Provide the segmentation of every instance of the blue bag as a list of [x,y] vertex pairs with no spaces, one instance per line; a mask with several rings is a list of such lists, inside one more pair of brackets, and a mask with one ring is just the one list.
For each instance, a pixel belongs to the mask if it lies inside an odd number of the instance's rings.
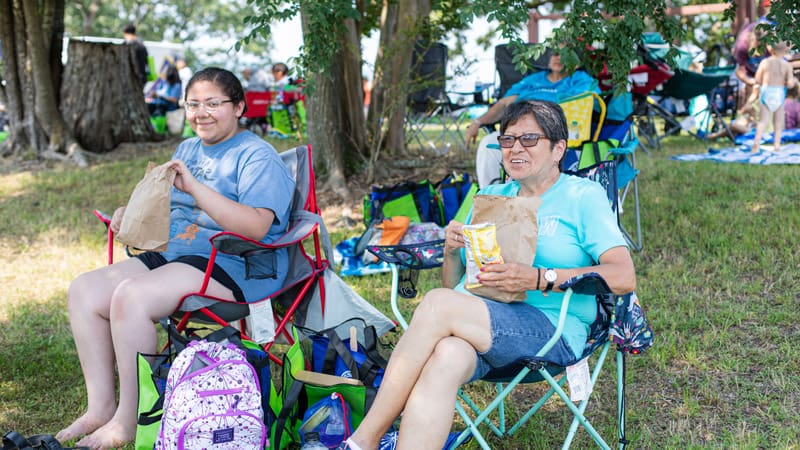
[[314,372],[350,378],[359,379],[366,386],[378,388],[382,381],[387,362],[377,351],[377,334],[374,326],[368,326],[363,328],[364,338],[364,343],[357,343],[358,350],[354,352],[350,350],[350,338],[341,339],[334,329],[327,329],[309,336],[312,342],[312,368]]
[[310,432],[317,433],[322,444],[329,448],[335,448],[352,434],[353,428],[350,407],[341,394],[335,392],[328,396],[323,398],[309,407],[304,414],[302,424],[298,431],[302,443],[306,442],[305,435]]
[[455,218],[463,202],[467,199],[474,184],[470,179],[469,174],[464,172],[460,173],[453,172],[452,174],[448,175],[444,178],[436,185],[440,194],[442,201],[444,213],[444,223],[441,225],[445,225]]
[[372,186],[371,192],[364,197],[363,210],[364,220],[367,227],[374,221],[379,222],[388,217],[401,216],[408,216],[412,223],[434,222],[442,227],[445,223],[441,200],[438,195],[433,184],[427,179],[419,182],[405,181],[389,186]]

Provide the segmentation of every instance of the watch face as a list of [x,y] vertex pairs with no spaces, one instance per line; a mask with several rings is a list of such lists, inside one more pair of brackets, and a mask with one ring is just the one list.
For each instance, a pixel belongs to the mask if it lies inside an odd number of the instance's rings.
[[550,269],[550,270],[545,271],[544,276],[545,280],[549,282],[555,282],[557,279],[557,274],[554,270]]

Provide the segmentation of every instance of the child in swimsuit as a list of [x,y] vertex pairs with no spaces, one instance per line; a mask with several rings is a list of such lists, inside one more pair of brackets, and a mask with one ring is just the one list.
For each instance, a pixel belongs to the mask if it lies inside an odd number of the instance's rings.
[[797,81],[794,76],[791,64],[785,58],[789,50],[787,43],[782,41],[768,47],[770,56],[759,63],[755,76],[756,84],[759,88],[758,92],[760,103],[760,118],[756,128],[756,133],[751,152],[755,153],[759,151],[760,141],[771,119],[774,131],[774,150],[779,152],[781,143],[781,136],[785,123],[785,113],[784,102],[786,98],[786,90],[796,85]]

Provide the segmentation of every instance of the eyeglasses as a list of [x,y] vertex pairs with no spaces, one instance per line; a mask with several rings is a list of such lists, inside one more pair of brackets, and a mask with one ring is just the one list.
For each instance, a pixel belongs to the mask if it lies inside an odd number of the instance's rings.
[[507,135],[501,135],[497,137],[499,145],[503,148],[512,148],[517,139],[523,147],[532,147],[537,145],[540,139],[550,139],[543,135],[536,133],[527,133],[519,136]]
[[185,102],[184,105],[185,110],[190,113],[195,113],[199,111],[202,106],[207,113],[212,113],[216,111],[225,103],[233,103],[233,100],[207,100],[209,101],[201,102],[193,101]]

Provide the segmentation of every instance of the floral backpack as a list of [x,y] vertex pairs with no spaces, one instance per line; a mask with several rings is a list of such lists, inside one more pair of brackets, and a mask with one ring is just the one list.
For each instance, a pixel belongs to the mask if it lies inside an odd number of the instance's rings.
[[263,422],[263,414],[261,402],[261,391],[256,371],[246,359],[245,353],[234,345],[203,341],[193,341],[179,353],[169,371],[165,391],[162,420],[154,449],[195,449],[202,448],[227,449],[263,449],[267,441],[267,430]]

